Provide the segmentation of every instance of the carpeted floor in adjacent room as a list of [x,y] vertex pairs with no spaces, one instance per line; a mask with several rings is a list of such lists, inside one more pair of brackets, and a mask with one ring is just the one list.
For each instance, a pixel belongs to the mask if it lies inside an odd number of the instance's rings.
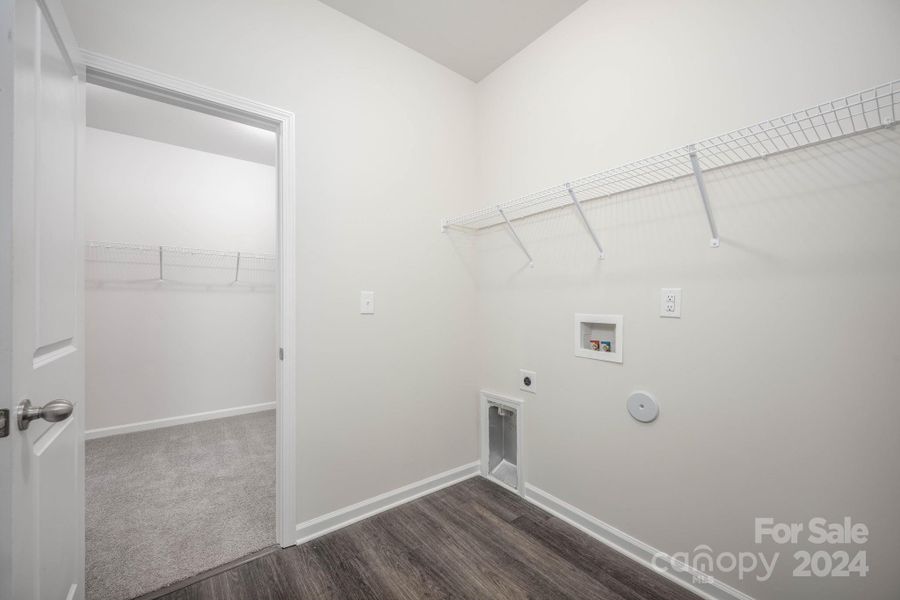
[[257,413],[86,441],[86,588],[88,600],[127,600],[233,560],[275,543],[275,411]]

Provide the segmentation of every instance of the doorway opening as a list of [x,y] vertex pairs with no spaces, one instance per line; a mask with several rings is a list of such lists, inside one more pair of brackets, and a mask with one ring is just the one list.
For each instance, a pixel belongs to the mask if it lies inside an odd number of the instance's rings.
[[88,598],[114,600],[137,597],[273,545],[293,545],[293,367],[283,360],[293,347],[293,256],[293,186],[286,160],[292,153],[293,116],[287,113],[97,56],[88,56],[87,124],[81,193],[87,242],[85,252],[86,372],[86,553]]

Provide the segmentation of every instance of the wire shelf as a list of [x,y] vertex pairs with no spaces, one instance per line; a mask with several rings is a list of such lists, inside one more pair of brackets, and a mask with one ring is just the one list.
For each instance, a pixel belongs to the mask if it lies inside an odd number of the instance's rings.
[[504,224],[511,228],[510,221],[585,201],[601,198],[685,177],[697,176],[716,246],[718,237],[702,184],[702,172],[761,158],[894,125],[900,115],[900,79],[888,83],[752,125],[601,172],[502,204],[487,207],[459,216],[442,220],[442,232],[449,228],[473,231]]
[[205,285],[233,285],[238,284],[261,285],[274,285],[277,261],[275,255],[232,251],[224,251],[172,246],[157,246],[111,242],[89,241],[86,248],[86,260],[89,280],[98,281],[137,282],[169,282]]

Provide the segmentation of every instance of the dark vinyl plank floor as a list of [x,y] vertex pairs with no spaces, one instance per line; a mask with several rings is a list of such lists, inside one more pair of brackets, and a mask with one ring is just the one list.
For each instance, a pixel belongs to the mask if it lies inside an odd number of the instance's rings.
[[700,600],[696,596],[653,571],[634,562],[573,527],[490,482],[478,476],[296,547],[279,550],[198,581],[160,598],[167,600],[348,600],[493,599]]

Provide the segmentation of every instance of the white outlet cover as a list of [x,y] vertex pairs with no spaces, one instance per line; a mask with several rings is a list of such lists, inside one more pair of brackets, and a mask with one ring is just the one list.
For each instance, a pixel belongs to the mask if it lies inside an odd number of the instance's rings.
[[375,314],[374,299],[374,291],[360,291],[360,314]]
[[661,290],[660,303],[660,316],[667,318],[681,318],[682,296],[682,292],[681,288],[664,288]]
[[[527,370],[520,369],[519,389],[523,391],[531,393],[536,395],[536,376],[535,372]],[[527,377],[530,381],[530,385],[526,385],[525,380]]]

